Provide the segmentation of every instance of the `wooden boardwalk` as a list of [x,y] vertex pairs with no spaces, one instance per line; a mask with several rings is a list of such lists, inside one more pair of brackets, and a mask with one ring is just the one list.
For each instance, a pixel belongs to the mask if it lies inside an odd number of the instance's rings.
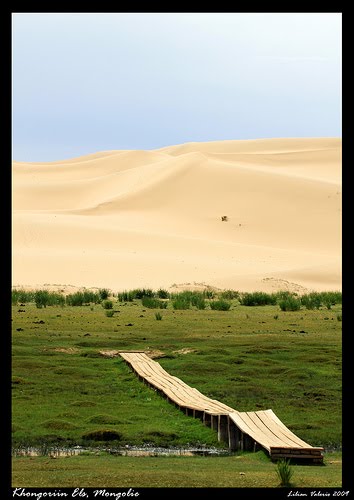
[[317,463],[323,463],[323,447],[313,447],[291,432],[279,419],[271,409],[251,412],[240,412],[216,400],[209,398],[194,388],[185,383],[180,379],[171,375],[163,369],[161,365],[141,351],[119,352],[120,356],[128,363],[141,380],[156,390],[164,397],[188,415],[201,419],[205,425],[209,426],[218,432],[218,439],[227,442],[231,450],[256,450],[263,448],[267,451],[272,459],[287,458],[305,460]]

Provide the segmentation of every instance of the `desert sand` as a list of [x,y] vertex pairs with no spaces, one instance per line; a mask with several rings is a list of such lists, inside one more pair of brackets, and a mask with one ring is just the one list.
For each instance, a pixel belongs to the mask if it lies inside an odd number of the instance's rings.
[[206,285],[243,291],[291,289],[296,291],[341,289],[341,138],[291,138],[287,139],[237,140],[183,144],[154,150],[120,150],[106,151],[68,160],[45,163],[13,162],[12,192],[13,208],[12,285],[38,287],[47,284],[68,289],[79,287],[106,287],[116,291],[138,287],[165,288],[202,287]]

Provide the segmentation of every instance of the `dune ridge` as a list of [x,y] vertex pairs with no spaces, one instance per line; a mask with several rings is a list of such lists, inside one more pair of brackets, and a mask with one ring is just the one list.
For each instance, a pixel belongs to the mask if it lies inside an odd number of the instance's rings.
[[341,290],[341,140],[337,138],[292,138],[189,143],[152,150],[137,150],[105,151],[62,161],[35,163],[13,162],[13,252],[12,285],[40,286],[46,283],[69,283],[74,286],[98,287],[103,286],[118,290],[142,286],[170,288],[174,284],[205,284],[221,288],[268,291],[277,289],[316,290]]

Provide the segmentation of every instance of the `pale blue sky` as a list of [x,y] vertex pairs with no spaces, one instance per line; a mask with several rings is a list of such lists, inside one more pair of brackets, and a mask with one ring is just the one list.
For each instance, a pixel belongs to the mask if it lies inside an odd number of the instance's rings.
[[341,13],[335,13],[263,13],[130,13],[47,13],[19,13],[13,16],[13,159],[20,161],[44,161],[57,160],[110,149],[151,149],[192,141],[286,137],[341,137]]

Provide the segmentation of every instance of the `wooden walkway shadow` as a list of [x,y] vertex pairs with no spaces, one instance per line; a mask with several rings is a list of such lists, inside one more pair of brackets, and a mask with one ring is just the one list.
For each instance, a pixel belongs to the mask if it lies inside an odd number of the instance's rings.
[[283,424],[271,409],[251,412],[240,412],[216,400],[207,397],[178,378],[171,375],[162,368],[160,364],[153,360],[142,351],[129,352],[119,352],[120,356],[126,361],[141,380],[156,390],[171,403],[190,416],[201,419],[205,425],[209,426],[217,432],[219,441],[227,442],[231,450],[251,450],[255,451],[261,448],[265,449],[273,460],[286,458],[317,463],[323,463],[323,447],[314,447],[302,440]]

